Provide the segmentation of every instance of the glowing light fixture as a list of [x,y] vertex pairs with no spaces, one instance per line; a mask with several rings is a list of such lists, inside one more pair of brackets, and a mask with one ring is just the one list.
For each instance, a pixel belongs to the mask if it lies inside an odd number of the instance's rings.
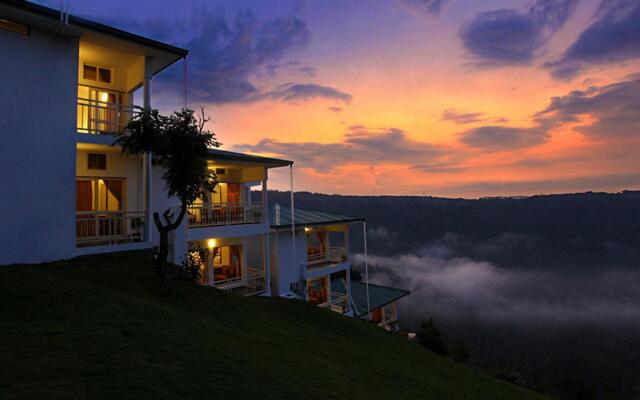
[[100,92],[100,101],[103,102],[108,102],[109,98],[109,96],[107,92]]
[[308,227],[306,227],[304,228],[305,232],[309,233],[308,232],[312,231],[312,228]]
[[209,239],[208,242],[208,246],[209,248],[213,248],[217,246],[217,242],[216,239]]

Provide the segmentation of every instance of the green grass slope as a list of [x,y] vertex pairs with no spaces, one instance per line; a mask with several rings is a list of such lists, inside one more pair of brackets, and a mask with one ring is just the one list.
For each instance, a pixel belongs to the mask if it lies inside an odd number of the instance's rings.
[[430,353],[419,346],[364,322],[350,319],[300,302],[280,299],[236,297],[211,288],[180,282],[172,299],[158,296],[158,282],[152,271],[150,259],[141,253],[85,258],[36,266],[0,267],[0,399],[191,399],[195,398],[276,399],[539,399],[541,395],[487,376]]

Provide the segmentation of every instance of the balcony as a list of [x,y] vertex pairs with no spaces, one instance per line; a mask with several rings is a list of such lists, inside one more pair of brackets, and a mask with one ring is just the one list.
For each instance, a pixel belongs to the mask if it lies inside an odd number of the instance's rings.
[[230,293],[242,296],[254,296],[264,294],[266,291],[266,279],[265,272],[262,270],[248,268],[246,272],[241,276],[218,281],[214,281],[212,286]]
[[76,211],[76,242],[78,247],[82,247],[112,245],[138,242],[142,242],[144,238],[144,226],[146,213],[141,211]]
[[241,224],[254,224],[263,222],[262,203],[253,203],[250,205],[245,205],[238,203],[225,203],[221,204],[209,204],[188,206],[188,223],[190,228],[200,227],[223,226]]
[[349,311],[348,297],[346,293],[331,291],[330,297],[328,301],[319,305],[319,306],[324,308],[328,308],[333,311],[339,313],[345,313]]
[[118,103],[100,101],[83,98],[78,98],[77,107],[77,132],[80,133],[102,135],[120,133],[124,131],[129,121],[142,110],[140,107],[123,105]]
[[327,250],[323,251],[319,251],[315,248],[307,248],[307,265],[309,269],[317,268],[321,268],[330,264],[338,264],[344,262],[348,260],[346,247],[331,247]]

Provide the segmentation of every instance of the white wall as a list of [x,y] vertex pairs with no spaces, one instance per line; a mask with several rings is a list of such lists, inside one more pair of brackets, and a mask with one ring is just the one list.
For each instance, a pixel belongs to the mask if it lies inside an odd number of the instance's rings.
[[0,264],[45,262],[72,257],[75,250],[75,196],[76,108],[78,41],[74,39],[32,29],[31,35],[25,36],[0,29],[0,46],[2,50],[0,98],[0,222]]
[[296,229],[295,252],[295,259],[292,248],[291,230],[285,230],[271,233],[271,265],[272,295],[277,296],[290,292],[290,284],[299,281],[302,277],[302,264],[306,264],[306,237],[304,229]]

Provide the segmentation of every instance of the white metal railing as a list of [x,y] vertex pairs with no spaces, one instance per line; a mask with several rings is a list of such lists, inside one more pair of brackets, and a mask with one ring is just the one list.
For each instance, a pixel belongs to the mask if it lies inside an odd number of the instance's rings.
[[389,331],[396,332],[398,329],[398,319],[392,316],[388,317],[385,316],[382,321],[377,324],[377,326]]
[[238,203],[223,203],[221,204],[212,204],[194,205],[188,207],[188,218],[190,227],[198,227],[211,226],[228,225],[252,223],[259,223],[263,221],[262,203],[253,203],[250,205],[245,205]]
[[139,242],[143,240],[144,224],[146,213],[142,211],[80,211],[76,213],[76,241],[78,246],[86,246],[109,245],[134,242]]
[[339,313],[343,313],[347,312],[349,308],[348,305],[348,297],[346,293],[338,292],[333,292],[333,290],[330,294],[330,298],[327,302],[319,304],[320,307],[327,308],[331,309],[331,310]]
[[226,292],[243,296],[252,296],[265,293],[266,289],[266,276],[264,271],[250,268],[241,276],[213,282],[213,286]]
[[134,116],[140,112],[141,108],[136,106],[129,106],[116,103],[112,103],[82,98],[78,98],[77,107],[77,130],[79,133],[98,134],[111,134],[121,132],[125,129],[127,124]]
[[345,247],[331,247],[324,252],[307,254],[307,264],[311,265],[327,263],[338,263],[342,262],[347,261],[347,252]]

